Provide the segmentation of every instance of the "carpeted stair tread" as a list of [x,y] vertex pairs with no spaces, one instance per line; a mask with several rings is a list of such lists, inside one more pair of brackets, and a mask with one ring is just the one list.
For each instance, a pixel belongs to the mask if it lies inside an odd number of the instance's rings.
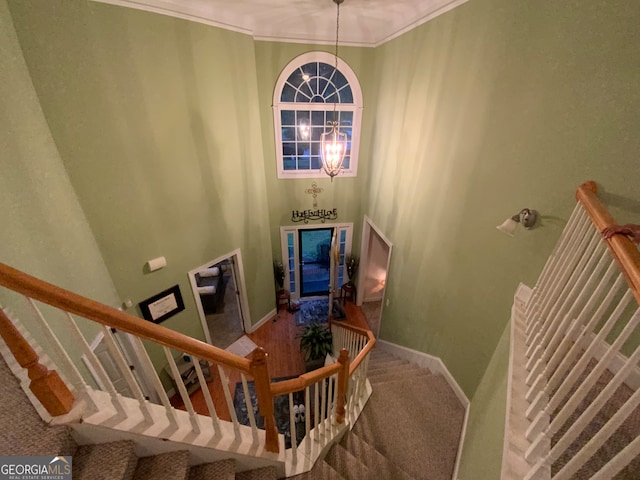
[[232,459],[227,459],[220,461],[194,466],[189,469],[188,480],[235,480],[236,461]]
[[396,382],[403,381],[412,381],[415,379],[423,377],[432,375],[430,371],[426,369],[418,369],[409,371],[401,372],[392,372],[384,375],[380,375],[369,379],[371,385],[376,385],[384,383]]
[[391,354],[384,354],[380,354],[376,356],[369,356],[369,364],[377,365],[386,363],[395,362],[408,362],[408,360],[395,356]]
[[369,362],[367,373],[368,375],[377,373],[379,370],[404,365],[409,365],[410,361],[399,359],[390,360],[381,362]]
[[304,473],[286,478],[289,480],[346,480],[343,476],[338,473],[333,467],[323,460],[319,460],[309,472]]
[[[464,416],[464,410],[457,397],[444,378],[440,375],[428,375],[411,382],[395,382],[376,385],[368,403],[354,427],[353,432],[410,475],[416,478],[428,478],[434,480],[450,480],[453,473]],[[407,441],[410,437],[412,447],[407,449]],[[378,412],[386,412],[383,416]]]
[[377,478],[381,478],[399,480],[413,480],[413,478],[405,472],[401,467],[392,463],[378,451],[369,444],[361,439],[355,434],[350,432],[345,435],[340,444],[367,466],[371,471],[375,472]]
[[240,472],[235,475],[236,480],[277,480],[277,471],[275,467],[270,466],[268,467],[264,467],[248,471]]
[[73,455],[78,447],[71,437],[69,428],[62,426],[48,426],[41,418],[22,389],[18,380],[13,374],[0,354],[0,396],[2,403],[0,410],[0,443],[3,455]]
[[[573,478],[589,478],[610,460],[632,440],[637,437],[640,432],[639,428],[640,408],[636,408],[620,427],[575,474]],[[576,438],[572,443],[553,464],[552,470],[554,474],[561,470],[571,459],[609,420],[632,395],[633,391],[627,386],[623,384],[616,389],[613,395],[598,412],[590,423]],[[563,435],[613,378],[613,374],[607,370],[601,374],[584,399],[554,437],[552,443],[553,445]],[[614,478],[623,480],[640,478],[640,463],[632,462]],[[570,394],[574,393],[578,386],[583,383],[587,376],[597,363],[592,359],[572,387]]]
[[377,348],[373,348],[375,349],[371,351],[370,358],[370,362],[375,362],[389,360],[396,360],[400,358],[395,355]]
[[376,478],[385,478],[377,476],[377,472],[371,471],[362,459],[358,458],[340,444],[335,444],[329,451],[325,459],[326,462],[343,477],[347,480],[357,480],[373,478],[374,473]]
[[169,452],[147,457],[140,458],[134,475],[135,480],[186,480],[188,475],[189,465],[188,467],[189,456],[189,452],[185,450],[179,451]]
[[134,452],[134,443],[131,441],[118,441],[100,444],[80,446],[73,457],[73,476],[74,480],[129,480],[133,479],[137,461],[138,460]]
[[367,376],[370,378],[388,373],[395,372],[400,372],[420,369],[423,368],[414,363],[410,363],[406,362],[408,363],[392,365],[385,367],[381,367],[367,372]]
[[377,347],[372,350],[371,354],[372,358],[377,358],[387,356],[394,356],[393,354],[379,347]]

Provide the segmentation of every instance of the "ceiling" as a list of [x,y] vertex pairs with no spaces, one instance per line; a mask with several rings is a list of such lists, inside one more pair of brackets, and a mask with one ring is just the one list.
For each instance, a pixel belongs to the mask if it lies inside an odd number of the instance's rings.
[[[139,9],[186,19],[252,35],[256,40],[327,44],[335,44],[336,26],[336,4],[331,0],[92,0],[99,2]],[[340,7],[340,45],[375,47],[467,1],[463,0],[344,0]]]

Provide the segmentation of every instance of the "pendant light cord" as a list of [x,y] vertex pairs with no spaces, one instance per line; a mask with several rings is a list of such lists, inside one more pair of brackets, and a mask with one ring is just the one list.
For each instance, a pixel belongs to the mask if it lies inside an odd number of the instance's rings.
[[[338,69],[337,70],[338,64],[338,55],[339,33],[340,7],[343,0],[334,0],[337,6],[336,27],[336,38],[335,45],[334,62],[335,60],[334,68],[335,70],[334,75],[337,73]],[[333,121],[337,124],[338,122],[336,118],[336,108],[338,100],[338,91],[336,87],[334,103],[333,116]]]

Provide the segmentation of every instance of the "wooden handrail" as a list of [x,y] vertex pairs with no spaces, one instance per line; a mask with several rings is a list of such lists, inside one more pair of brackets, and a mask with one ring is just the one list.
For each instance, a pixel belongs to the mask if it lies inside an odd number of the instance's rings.
[[335,325],[367,337],[367,344],[363,350],[350,362],[349,376],[351,376],[359,366],[370,351],[374,348],[376,341],[375,337],[372,331],[364,328],[358,327],[341,322],[330,321],[331,326]]
[[365,346],[358,354],[355,358],[350,364],[349,369],[349,376],[351,376],[364,360],[371,350],[375,347],[376,341],[375,337],[371,331],[367,331],[368,340]]
[[[627,279],[630,288],[639,304],[640,304],[640,252],[630,239],[623,235],[615,235],[606,240],[610,250],[618,262]],[[597,197],[597,185],[592,181],[581,184],[576,193],[576,199],[582,204],[597,230],[601,232],[606,228],[617,223],[613,217]]]
[[246,373],[251,373],[249,360],[172,330],[123,312],[36,278],[0,262],[0,285],[39,301],[60,309],[137,336],[177,350],[181,352],[185,352],[210,362],[219,363],[236,368]]
[[[274,417],[273,398],[277,396],[292,393],[303,389],[333,375],[338,374],[339,397],[343,396],[348,386],[349,378],[375,345],[375,338],[370,330],[343,324],[336,324],[368,338],[367,344],[351,363],[347,351],[343,349],[338,362],[283,382],[270,382],[265,351],[261,349],[255,352],[252,360],[235,355],[203,342],[87,298],[29,275],[0,262],[0,285],[38,301],[59,309],[173,349],[190,354],[206,361],[225,365],[250,374],[254,377],[260,411],[265,419],[266,441],[265,449],[272,452],[278,452],[278,436]],[[43,378],[48,382],[58,376],[55,371],[49,372],[45,368],[29,359],[28,366],[36,365],[32,368],[34,377]],[[7,322],[0,322],[0,329],[3,333],[15,328],[10,320],[5,316]],[[344,419],[344,404],[342,404],[338,416]]]
[[304,374],[292,379],[271,383],[271,393],[274,397],[300,391],[320,381],[340,372],[341,366],[337,363],[334,364],[320,368]]

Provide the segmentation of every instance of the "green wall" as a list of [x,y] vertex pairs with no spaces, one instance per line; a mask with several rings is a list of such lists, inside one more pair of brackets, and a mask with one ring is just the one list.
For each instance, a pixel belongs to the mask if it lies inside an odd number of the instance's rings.
[[[119,302],[115,289],[77,197],[70,182],[36,96],[15,32],[6,0],[0,0],[0,105],[0,154],[2,169],[0,176],[0,214],[3,226],[0,230],[0,261],[42,279],[113,306],[118,306]],[[40,336],[31,321],[32,313],[22,298],[4,289],[0,289],[0,305],[10,308],[46,349],[48,336]],[[61,335],[62,341],[69,345],[72,358],[82,367],[79,358],[81,351],[66,335]],[[62,317],[43,307],[47,318],[56,329]],[[80,322],[81,327],[90,340],[97,332],[97,327]]]
[[[363,87],[364,113],[358,177],[316,180],[325,191],[319,198],[319,208],[339,208],[339,222],[354,221],[358,249],[361,217],[366,213],[394,244],[381,338],[441,357],[473,403],[469,439],[497,438],[499,395],[487,395],[504,377],[505,331],[517,282],[533,285],[574,205],[574,190],[585,180],[595,179],[605,190],[602,195],[620,221],[638,221],[640,214],[638,161],[640,112],[639,3],[626,1],[572,2],[509,0],[473,0],[375,49],[341,48],[339,53],[355,71]],[[8,1],[20,46],[11,29],[2,32],[3,84],[2,140],[10,174],[3,176],[5,216],[17,233],[3,232],[3,254],[20,267],[111,304],[129,298],[136,302],[179,282],[188,308],[165,325],[202,339],[185,272],[238,247],[242,250],[253,322],[273,309],[272,254],[279,256],[279,226],[290,224],[290,210],[310,207],[311,199],[304,192],[312,180],[277,180],[271,104],[275,79],[292,58],[317,46],[256,42],[244,35],[158,15],[81,0]],[[541,211],[541,226],[509,239],[494,227],[524,207]],[[496,462],[468,448],[463,453],[462,472],[492,471]],[[165,255],[168,267],[150,274],[142,268],[147,259]],[[3,3],[2,26],[11,20]]]
[[[203,335],[186,272],[240,247],[244,263],[252,322],[258,321],[274,308],[269,225],[252,39],[248,36],[155,14],[90,2],[56,0],[43,2],[10,2],[17,30],[38,96],[72,183],[83,207],[121,299],[137,302],[178,283],[186,304],[186,310],[162,324],[202,340]],[[146,260],[165,255],[168,267],[151,274],[144,269]]]
[[[376,49],[375,68],[377,106],[371,143],[371,183],[364,210],[394,244],[387,294],[391,305],[383,311],[381,338],[441,357],[469,397],[473,396],[508,320],[513,296],[519,280],[532,287],[575,203],[574,191],[581,182],[593,179],[614,195],[604,196],[618,208],[620,220],[639,219],[638,197],[640,137],[636,134],[640,119],[640,60],[638,56],[640,4],[636,2],[571,2],[507,0],[473,0]],[[542,215],[541,227],[508,238],[494,227],[524,207],[539,209]]]
[[457,480],[493,480],[500,479],[505,424],[510,342],[510,323],[508,323],[503,332],[489,364],[471,401],[466,433]]

